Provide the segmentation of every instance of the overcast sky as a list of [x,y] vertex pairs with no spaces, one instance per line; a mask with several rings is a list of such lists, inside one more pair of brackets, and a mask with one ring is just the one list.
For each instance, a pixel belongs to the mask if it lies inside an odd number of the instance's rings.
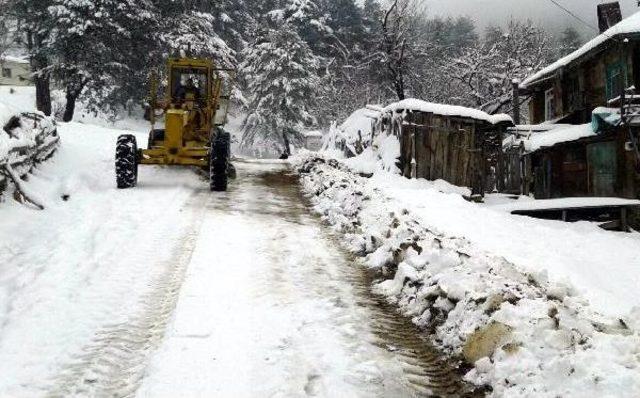
[[[583,34],[592,36],[597,33],[581,24],[558,8],[549,0],[423,0],[427,6],[429,14],[434,15],[454,16],[465,15],[474,19],[481,28],[489,24],[499,24],[509,20],[511,16],[520,19],[529,18],[537,22],[543,23],[548,29],[559,31],[570,25],[580,28]],[[596,4],[610,2],[605,0],[556,0],[593,25],[597,27],[597,13]],[[624,18],[640,10],[637,5],[637,0],[620,0]]]

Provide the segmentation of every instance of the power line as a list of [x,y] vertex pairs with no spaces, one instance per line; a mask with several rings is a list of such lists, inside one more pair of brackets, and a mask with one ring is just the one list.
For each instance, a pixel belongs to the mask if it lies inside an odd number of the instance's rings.
[[562,10],[584,25],[597,32],[600,33],[599,29],[595,27],[581,18],[573,12],[555,0],[549,0],[549,1]]
[[[556,1],[558,0],[548,0],[552,3],[581,23],[600,34],[603,35],[609,39],[613,40],[617,42],[622,43],[623,41],[616,37],[610,35],[605,32],[600,32],[600,30],[584,20],[578,16],[573,12],[565,7],[561,4]],[[638,0],[639,4],[640,6],[640,0]]]

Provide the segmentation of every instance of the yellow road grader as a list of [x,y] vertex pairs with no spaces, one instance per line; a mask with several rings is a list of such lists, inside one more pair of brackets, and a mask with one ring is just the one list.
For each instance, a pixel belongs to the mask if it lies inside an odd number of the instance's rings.
[[[226,191],[228,178],[230,150],[230,135],[221,128],[226,120],[229,101],[229,93],[223,93],[225,82],[221,73],[228,70],[216,68],[213,62],[209,60],[185,58],[173,58],[168,60],[167,77],[167,87],[164,100],[158,101],[157,96],[158,82],[154,76],[151,80],[151,93],[149,115],[152,127],[149,135],[147,149],[139,149],[134,135],[129,134],[120,136],[117,141],[115,166],[117,187],[123,189],[136,187],[138,178],[138,165],[196,166],[206,169],[209,175],[209,183],[211,191]],[[164,128],[155,129],[156,119],[164,114]],[[162,115],[156,115],[159,110]]]

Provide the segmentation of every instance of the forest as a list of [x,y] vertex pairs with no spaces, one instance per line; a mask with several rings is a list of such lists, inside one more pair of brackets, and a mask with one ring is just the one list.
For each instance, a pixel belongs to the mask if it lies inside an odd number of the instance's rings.
[[[355,109],[368,104],[382,104],[409,97],[482,109],[490,114],[510,112],[512,104],[512,81],[524,78],[558,57],[576,49],[583,41],[577,31],[568,26],[561,35],[553,36],[532,21],[511,20],[500,26],[478,29],[472,17],[441,18],[416,0],[366,1],[344,0],[176,0],[0,0],[0,9],[8,11],[0,14],[0,55],[7,50],[19,48],[30,58],[37,95],[37,109],[67,122],[73,119],[77,102],[81,101],[88,110],[116,114],[140,108],[148,94],[149,71],[156,70],[161,73],[165,59],[189,48],[192,56],[212,58],[222,66],[237,70],[233,95],[236,113],[244,116],[241,144],[245,152],[259,154],[280,151],[283,138],[296,142],[304,129],[325,127],[333,121],[340,121]],[[52,105],[52,84],[62,92],[63,106]]]

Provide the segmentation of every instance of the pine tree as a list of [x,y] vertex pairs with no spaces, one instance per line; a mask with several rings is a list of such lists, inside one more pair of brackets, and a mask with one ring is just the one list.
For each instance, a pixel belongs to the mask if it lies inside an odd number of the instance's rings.
[[89,84],[95,92],[101,90],[107,86],[114,86],[114,76],[130,76],[137,73],[142,64],[134,63],[144,54],[143,50],[149,42],[146,38],[146,31],[143,27],[153,26],[155,22],[152,4],[145,0],[86,0],[81,2],[65,0],[53,0],[48,10],[50,19],[55,22],[55,27],[49,32],[51,38],[48,48],[56,62],[53,71],[58,80],[65,88],[66,103],[63,121],[72,121],[77,99]]
[[284,25],[281,29],[269,30],[254,44],[247,47],[240,70],[247,83],[247,91],[251,93],[247,117],[243,127],[243,133],[241,145],[243,151],[261,156],[272,156],[290,152],[290,144],[301,144],[301,129],[316,122],[310,112],[318,80],[316,73],[318,63],[310,48],[301,38],[292,26]]

